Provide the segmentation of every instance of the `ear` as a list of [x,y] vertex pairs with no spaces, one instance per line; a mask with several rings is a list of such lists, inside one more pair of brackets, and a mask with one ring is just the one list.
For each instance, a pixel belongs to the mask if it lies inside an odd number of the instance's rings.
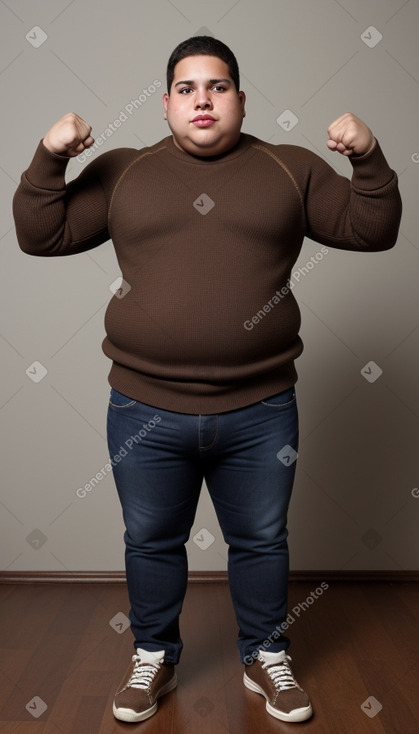
[[245,117],[246,113],[245,109],[246,97],[245,93],[243,91],[239,91],[238,94],[239,99],[243,114],[243,117]]
[[169,95],[166,93],[164,93],[163,98],[164,115],[164,119],[167,120],[167,114],[169,99]]

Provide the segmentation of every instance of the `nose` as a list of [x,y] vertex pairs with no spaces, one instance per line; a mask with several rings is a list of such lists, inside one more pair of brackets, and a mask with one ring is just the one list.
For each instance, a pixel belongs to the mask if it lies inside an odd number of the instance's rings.
[[205,87],[198,87],[195,102],[195,109],[212,109],[213,106],[209,90]]

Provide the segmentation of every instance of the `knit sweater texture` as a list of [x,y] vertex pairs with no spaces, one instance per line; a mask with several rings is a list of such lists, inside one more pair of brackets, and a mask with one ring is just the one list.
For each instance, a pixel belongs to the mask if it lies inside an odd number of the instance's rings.
[[401,214],[401,203],[396,174],[388,165],[378,142],[366,155],[347,158],[352,168],[352,180],[340,175],[321,157],[300,146],[267,143],[242,132],[238,143],[224,155],[208,158],[193,156],[176,147],[171,135],[150,147],[139,150],[126,148],[109,151],[93,159],[74,180],[66,184],[65,175],[68,158],[49,152],[41,141],[29,168],[23,173],[13,204],[18,243],[25,253],[40,256],[60,256],[82,253],[112,239],[125,286],[111,300],[106,312],[103,351],[112,361],[109,384],[128,397],[162,409],[191,414],[211,414],[242,408],[294,385],[297,379],[295,361],[304,349],[299,335],[300,314],[290,278],[305,237],[332,248],[366,252],[390,249],[396,242]]

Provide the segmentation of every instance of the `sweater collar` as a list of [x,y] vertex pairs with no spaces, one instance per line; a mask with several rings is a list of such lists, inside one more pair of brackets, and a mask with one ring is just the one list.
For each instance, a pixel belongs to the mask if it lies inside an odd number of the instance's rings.
[[233,159],[243,154],[251,146],[251,137],[244,133],[240,133],[239,141],[234,146],[224,153],[216,156],[195,156],[182,150],[175,145],[172,134],[166,138],[165,137],[166,148],[169,153],[183,162],[196,165],[214,165],[220,163],[228,162]]

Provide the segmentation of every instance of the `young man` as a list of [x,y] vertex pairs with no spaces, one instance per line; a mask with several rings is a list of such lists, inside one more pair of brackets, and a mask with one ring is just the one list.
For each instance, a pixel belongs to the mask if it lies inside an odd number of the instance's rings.
[[268,713],[283,721],[303,721],[313,714],[309,698],[294,679],[286,652],[291,641],[283,634],[287,612],[288,557],[286,524],[295,468],[288,454],[298,450],[298,419],[294,386],[297,379],[294,362],[302,350],[299,310],[288,281],[305,236],[327,246],[348,250],[377,251],[391,248],[396,242],[401,212],[397,181],[369,127],[349,112],[329,125],[327,147],[348,157],[352,167],[352,181],[336,174],[324,160],[299,146],[269,144],[240,131],[246,107],[235,56],[222,42],[208,37],[194,37],[177,46],[168,63],[164,112],[172,134],[145,150],[119,149],[98,156],[67,186],[64,177],[67,161],[93,144],[90,125],[74,113],[63,116],[46,134],[13,199],[19,247],[33,255],[66,255],[86,251],[112,238],[124,280],[130,287],[123,298],[113,298],[106,313],[104,351],[111,360],[108,441],[125,524],[126,566],[135,654],[114,700],[114,716],[124,721],[142,721],[156,712],[158,698],[176,686],[175,668],[182,650],[179,619],[187,583],[186,544],[194,518],[202,481],[206,481],[229,552],[229,582],[239,629],[238,645],[247,688],[265,696]]

